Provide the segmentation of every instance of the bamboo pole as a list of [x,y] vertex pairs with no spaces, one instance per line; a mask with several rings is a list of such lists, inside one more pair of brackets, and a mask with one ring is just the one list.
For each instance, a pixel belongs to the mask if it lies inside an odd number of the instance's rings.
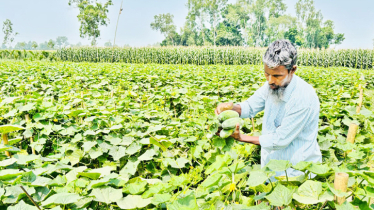
[[[30,122],[30,119],[29,114],[26,114],[25,117],[26,119],[26,123]],[[35,155],[36,153],[34,148],[32,145],[31,149],[32,147],[32,154]],[[30,137],[30,143],[31,143],[35,142],[33,141],[33,137]]]
[[358,125],[354,123],[351,123],[349,127],[348,133],[347,136],[347,140],[345,141],[352,143],[353,145],[355,141],[355,137],[358,129]]
[[[348,191],[347,190],[348,185],[348,181],[349,175],[347,173],[339,172],[340,173],[335,173],[334,186],[335,189],[344,192]],[[337,197],[335,194],[335,201],[340,205],[346,201],[344,200],[346,200],[344,196],[342,197]]]
[[356,112],[357,114],[360,113],[361,107],[362,107],[363,99],[363,90],[361,84],[359,86],[360,93],[359,96],[358,106],[356,108]]
[[[4,145],[8,145],[8,134],[7,133],[3,133],[2,135],[3,143]],[[11,156],[9,151],[5,151],[5,155],[9,157]]]

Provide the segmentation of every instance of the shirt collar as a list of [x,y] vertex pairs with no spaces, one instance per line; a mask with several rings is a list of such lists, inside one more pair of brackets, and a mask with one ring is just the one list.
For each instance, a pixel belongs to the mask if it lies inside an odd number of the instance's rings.
[[294,75],[293,76],[289,85],[287,86],[283,96],[281,100],[284,100],[282,101],[287,102],[290,98],[294,89],[295,89],[297,82],[298,76]]

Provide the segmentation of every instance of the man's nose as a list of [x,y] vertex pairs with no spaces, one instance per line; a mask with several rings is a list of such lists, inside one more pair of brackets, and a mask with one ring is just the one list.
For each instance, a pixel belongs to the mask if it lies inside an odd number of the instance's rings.
[[268,79],[269,77],[268,82],[269,84],[273,84],[274,82],[274,76],[273,78],[270,74],[269,76]]

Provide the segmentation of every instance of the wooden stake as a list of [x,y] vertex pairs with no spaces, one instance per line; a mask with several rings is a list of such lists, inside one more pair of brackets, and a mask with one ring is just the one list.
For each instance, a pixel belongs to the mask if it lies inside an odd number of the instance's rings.
[[[26,121],[26,123],[30,122],[29,114],[27,114],[25,115]],[[32,148],[32,154],[35,155],[36,153],[34,147],[30,147]],[[30,137],[30,143],[31,143],[35,142],[33,141],[33,137]]]
[[113,98],[114,92],[114,90],[112,90],[111,93],[111,98]]
[[[8,134],[7,133],[3,133],[2,135],[3,143],[4,145],[8,145]],[[9,157],[11,156],[9,151],[5,151],[5,155]]]
[[[335,173],[334,188],[337,190],[341,190],[339,191],[346,192],[347,190],[348,185],[348,181],[349,175],[347,173],[339,172],[341,173]],[[339,197],[335,196],[335,201],[340,205],[345,202],[345,197]]]
[[353,145],[355,141],[355,137],[358,129],[358,125],[354,123],[351,123],[349,127],[348,133],[347,136],[347,140],[345,141],[352,143]]

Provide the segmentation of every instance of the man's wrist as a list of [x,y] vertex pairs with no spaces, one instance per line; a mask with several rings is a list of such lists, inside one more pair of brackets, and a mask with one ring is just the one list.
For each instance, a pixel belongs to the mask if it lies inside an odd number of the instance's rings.
[[244,134],[240,134],[239,139],[239,141],[247,143],[251,143],[253,144],[260,145],[259,138],[258,136],[249,136]]
[[241,115],[241,106],[238,104],[234,104],[233,109],[231,110],[238,112],[240,117]]

